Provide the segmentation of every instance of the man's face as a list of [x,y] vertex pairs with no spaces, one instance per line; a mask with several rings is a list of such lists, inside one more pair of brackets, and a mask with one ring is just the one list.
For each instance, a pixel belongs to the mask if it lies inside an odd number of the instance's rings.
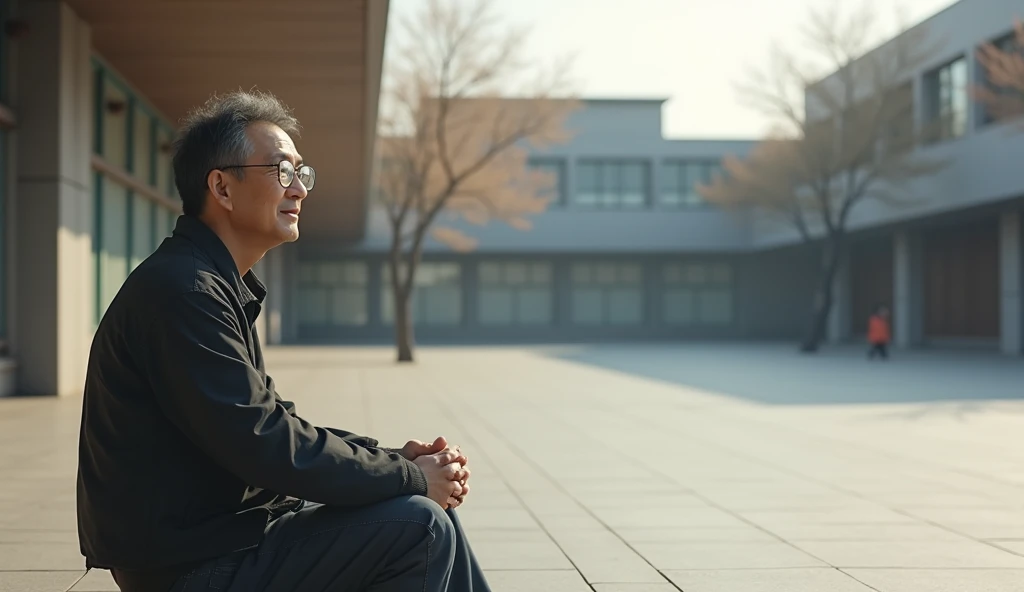
[[235,189],[232,199],[233,210],[231,214],[233,225],[241,233],[272,247],[282,243],[296,241],[299,236],[298,223],[302,200],[307,196],[307,191],[296,176],[287,188],[282,186],[277,164],[286,159],[297,169],[302,163],[302,158],[298,153],[290,136],[279,127],[271,123],[257,122],[247,127],[247,134],[254,149],[245,165],[270,165],[274,166],[246,168],[243,179],[234,181]]

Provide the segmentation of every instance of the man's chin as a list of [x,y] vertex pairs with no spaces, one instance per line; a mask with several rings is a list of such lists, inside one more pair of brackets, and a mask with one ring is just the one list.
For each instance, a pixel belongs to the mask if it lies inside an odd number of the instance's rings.
[[291,226],[279,229],[278,236],[282,243],[288,243],[297,241],[300,235],[298,224]]

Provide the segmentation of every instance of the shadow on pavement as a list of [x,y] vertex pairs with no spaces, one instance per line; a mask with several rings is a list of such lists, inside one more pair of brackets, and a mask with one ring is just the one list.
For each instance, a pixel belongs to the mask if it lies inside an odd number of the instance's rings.
[[545,350],[543,354],[556,358],[772,405],[909,403],[951,401],[1024,400],[1024,360],[987,352],[916,351],[896,352],[887,362],[866,360],[865,351],[849,346],[828,349],[813,355],[799,354],[793,345],[704,344],[669,344],[641,345],[620,344],[614,345],[574,346]]

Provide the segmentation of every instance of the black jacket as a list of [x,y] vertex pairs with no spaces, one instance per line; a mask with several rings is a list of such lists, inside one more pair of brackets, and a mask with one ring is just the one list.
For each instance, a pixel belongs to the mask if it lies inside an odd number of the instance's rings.
[[129,570],[157,570],[192,564],[259,544],[274,508],[288,497],[341,506],[364,505],[403,495],[426,494],[426,480],[417,466],[391,451],[377,447],[377,441],[335,429],[314,427],[296,415],[294,406],[279,397],[266,371],[254,324],[267,291],[251,272],[241,277],[226,247],[207,226],[195,218],[181,216],[171,237],[130,274],[99,324],[90,352],[81,426],[77,498],[80,547],[89,567]]

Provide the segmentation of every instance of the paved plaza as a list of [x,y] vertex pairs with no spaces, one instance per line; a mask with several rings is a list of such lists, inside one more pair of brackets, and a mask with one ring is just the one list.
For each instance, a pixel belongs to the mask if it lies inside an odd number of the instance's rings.
[[[460,513],[496,592],[868,592],[1019,592],[1024,586],[1024,361],[983,354],[899,353],[889,363],[868,362],[859,350],[832,350],[813,358],[798,356],[790,346],[622,345],[536,348],[424,348],[416,366],[395,367],[389,349],[281,348],[270,351],[268,364],[283,396],[296,400],[299,413],[312,421],[372,435],[391,445],[443,434],[470,455],[473,492]],[[116,591],[106,571],[85,575],[75,533],[74,490],[80,399],[0,399],[0,592]]]

